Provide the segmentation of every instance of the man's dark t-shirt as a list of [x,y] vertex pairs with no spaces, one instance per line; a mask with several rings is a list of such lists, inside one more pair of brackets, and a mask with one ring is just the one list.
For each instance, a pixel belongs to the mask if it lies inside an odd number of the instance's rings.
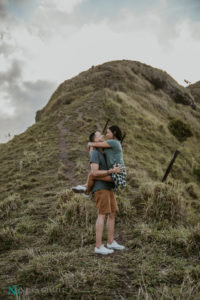
[[[105,158],[103,154],[98,149],[94,149],[90,154],[90,163],[95,163],[99,165],[99,170],[108,170]],[[97,180],[95,180],[95,182],[91,190],[92,194],[93,193],[98,190],[102,190],[107,189],[105,190],[110,190],[114,188],[114,183],[110,182],[103,181]]]

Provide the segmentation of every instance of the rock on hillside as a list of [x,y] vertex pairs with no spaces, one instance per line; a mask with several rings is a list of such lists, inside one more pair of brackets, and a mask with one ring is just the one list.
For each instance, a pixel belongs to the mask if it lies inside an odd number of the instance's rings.
[[45,115],[50,111],[54,111],[58,106],[72,103],[77,98],[79,90],[81,93],[81,97],[85,93],[94,91],[95,93],[99,90],[105,89],[109,89],[113,91],[119,91],[127,93],[130,91],[143,92],[148,96],[148,94],[156,90],[162,90],[167,95],[176,103],[180,103],[184,105],[188,105],[195,109],[196,105],[193,97],[190,91],[177,83],[175,80],[164,71],[136,61],[123,60],[121,61],[115,61],[109,62],[96,66],[92,66],[89,70],[82,72],[77,76],[71,79],[64,81],[57,89],[46,106],[41,110],[37,111],[36,116],[36,122],[40,120]]

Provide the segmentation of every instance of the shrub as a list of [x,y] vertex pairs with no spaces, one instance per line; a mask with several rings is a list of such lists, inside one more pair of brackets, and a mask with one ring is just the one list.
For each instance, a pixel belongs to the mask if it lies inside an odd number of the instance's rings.
[[154,87],[156,90],[159,89],[163,89],[166,85],[166,84],[165,80],[164,80],[159,77],[153,77],[152,79],[151,77],[151,82]]
[[199,182],[200,180],[200,169],[199,168],[195,168],[193,171],[193,173],[197,178]]
[[89,199],[88,200],[84,199],[82,195],[75,194],[70,190],[66,189],[59,197],[55,205],[55,212],[56,218],[58,222],[59,223],[63,225],[75,224],[79,225],[86,226],[90,224],[94,224],[94,223],[96,219],[96,212],[94,203]]
[[11,212],[17,210],[21,205],[21,201],[20,194],[16,193],[10,195],[1,202],[0,203],[0,216],[1,218],[9,216]]
[[189,137],[193,136],[193,134],[191,130],[189,125],[186,123],[178,119],[174,119],[170,121],[168,127],[170,131],[178,140],[178,141],[183,142]]
[[135,206],[132,203],[132,194],[130,198],[130,194],[131,192],[128,187],[125,188],[127,189],[119,189],[118,193],[116,194],[116,198],[119,209],[119,210],[117,213],[116,223],[117,222],[121,222],[126,223],[126,222],[130,223],[130,219],[131,220],[137,215]]
[[15,247],[18,242],[18,236],[17,238],[15,230],[9,227],[6,227],[0,230],[0,252],[3,251],[7,250],[12,249]]
[[72,249],[80,244],[80,240],[76,238],[79,236],[81,240],[81,244],[86,244],[94,242],[94,227],[96,219],[96,209],[95,205],[91,199],[86,199],[81,195],[75,194],[70,190],[66,189],[60,193],[54,207],[53,213],[49,221],[46,225],[44,239],[46,243],[50,244],[57,243],[63,245],[68,245],[69,248]]
[[164,183],[156,183],[151,185],[150,189],[146,193],[146,205],[145,218],[150,221],[155,222],[159,222],[163,227],[167,223],[172,225],[176,225],[182,223],[186,220],[186,215],[185,204],[183,199],[182,192],[174,185],[171,186]]
[[198,223],[195,227],[191,228],[190,233],[188,236],[187,243],[187,249],[190,254],[192,254],[200,256],[200,224]]
[[191,197],[195,199],[199,198],[198,197],[198,193],[197,186],[192,182],[188,183],[186,186],[186,190]]

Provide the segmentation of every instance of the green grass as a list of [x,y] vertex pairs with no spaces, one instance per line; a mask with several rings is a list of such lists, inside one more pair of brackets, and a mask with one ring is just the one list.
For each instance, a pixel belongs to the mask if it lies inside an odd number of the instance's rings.
[[[30,289],[32,299],[178,299],[199,299],[200,295],[199,279],[200,275],[199,260],[200,250],[199,246],[200,188],[199,181],[200,149],[200,112],[199,107],[195,110],[188,105],[177,103],[161,88],[155,88],[150,79],[151,74],[160,77],[176,89],[179,85],[163,71],[136,62],[126,61],[108,63],[92,68],[61,84],[46,105],[37,115],[37,122],[21,134],[16,136],[8,143],[0,145],[0,216],[2,221],[0,225],[0,291],[3,298],[13,299],[7,295],[9,285],[19,284],[24,289]],[[126,250],[107,257],[100,257],[94,254],[96,209],[94,201],[72,193],[70,187],[76,183],[85,183],[89,169],[87,143],[89,134],[94,130],[102,130],[108,117],[111,124],[118,124],[126,134],[123,146],[124,158],[127,169],[127,188],[117,195],[119,210],[116,219],[116,240],[125,245]],[[178,119],[190,126],[193,136],[181,143],[170,133],[169,124],[174,119]],[[160,182],[176,148],[180,152],[166,182]],[[63,120],[61,133],[57,126]],[[62,145],[62,159],[60,155],[60,145]],[[102,239],[106,243],[106,231]]]

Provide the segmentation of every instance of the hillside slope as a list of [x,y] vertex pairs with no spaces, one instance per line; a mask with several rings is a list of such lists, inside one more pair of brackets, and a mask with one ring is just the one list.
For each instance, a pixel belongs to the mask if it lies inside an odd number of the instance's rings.
[[[198,282],[200,267],[196,262],[199,258],[199,253],[200,181],[200,106],[194,89],[184,88],[165,72],[139,62],[123,60],[109,62],[92,68],[61,84],[53,94],[45,107],[36,113],[36,123],[7,143],[0,145],[0,216],[2,221],[0,225],[0,287],[1,295],[8,295],[8,286],[18,284],[25,289],[37,289],[28,291],[33,299],[61,299],[95,298],[104,299],[126,297],[144,299],[146,295],[155,299],[178,297],[200,296]],[[89,169],[87,143],[89,134],[96,129],[102,130],[108,118],[111,124],[118,124],[126,134],[123,147],[128,183],[126,190],[117,195],[120,210],[116,222],[116,239],[128,247],[125,252],[102,258],[93,254],[95,233],[94,228],[96,212],[93,202],[71,192],[71,186],[85,181]],[[194,135],[181,143],[169,130],[169,122],[175,119],[181,120],[189,126]],[[180,152],[166,183],[160,183],[173,153],[177,148]]]

